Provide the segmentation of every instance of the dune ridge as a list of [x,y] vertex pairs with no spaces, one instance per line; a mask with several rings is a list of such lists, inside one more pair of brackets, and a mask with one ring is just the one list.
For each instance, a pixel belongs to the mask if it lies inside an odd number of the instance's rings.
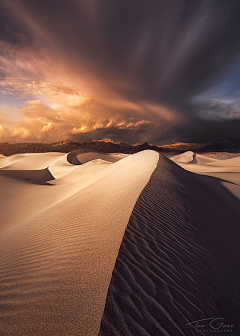
[[191,151],[190,151],[185,152],[185,153],[171,157],[171,160],[179,164],[201,164],[219,164],[220,162],[220,166],[223,162],[223,160],[219,160],[215,158],[210,158],[206,156],[198,154],[195,153]]
[[35,170],[44,169],[54,162],[54,161],[59,159],[60,158],[66,154],[53,152],[49,152],[47,153],[32,153],[16,154],[8,157],[2,156],[0,156],[0,168],[8,169],[12,170],[16,169],[17,170],[29,170],[27,169]]
[[[0,334],[4,336],[67,335],[75,335],[80,336],[97,335],[100,325],[108,288],[112,273],[124,232],[133,208],[140,193],[148,181],[158,162],[158,153],[151,151],[145,151],[112,163],[108,163],[105,169],[95,176],[94,171],[89,175],[86,182],[81,180],[84,174],[80,174],[80,183],[74,191],[75,185],[73,180],[78,178],[77,170],[72,171],[75,175],[65,180],[66,184],[58,184],[58,178],[51,182],[56,185],[39,185],[12,178],[1,176],[4,182],[23,192],[26,186],[31,187],[32,197],[36,191],[35,198],[45,196],[43,191],[38,195],[37,191],[47,187],[49,194],[54,187],[53,199],[60,189],[63,197],[67,189],[61,189],[70,186],[70,191],[68,197],[35,214],[31,213],[28,219],[0,234],[0,286],[1,290],[0,299]],[[95,160],[76,167],[87,173],[86,164],[93,168]],[[61,178],[66,178],[66,174]]]
[[203,155],[200,155],[190,151],[184,153],[170,158],[171,160],[179,165],[183,168],[190,171],[197,173],[240,173],[240,156],[234,158],[230,158],[222,160],[208,157]]
[[[23,169],[19,170],[9,169],[10,170],[0,169],[0,182],[1,186],[0,191],[0,218],[1,222],[0,229],[1,233],[25,221],[63,201],[99,179],[104,175],[104,170],[111,164],[103,160],[95,160],[80,166],[71,164],[67,162],[67,154],[59,158],[55,161],[53,156],[53,161],[49,166],[43,170],[35,170]],[[28,164],[28,168],[32,168],[31,166],[32,162],[26,157]],[[26,163],[21,167],[26,169]]]
[[[215,331],[207,325],[208,331],[196,328],[191,322],[207,318],[219,318],[228,325],[232,325],[229,335],[240,335],[240,323],[239,319],[240,303],[240,229],[239,225],[240,211],[239,202],[218,180],[211,177],[199,176],[183,169],[163,156],[160,156],[158,165],[139,197],[131,215],[119,252],[113,272],[109,288],[99,336],[108,336],[113,335],[120,336],[141,335],[148,336],[169,335],[204,335]],[[214,180],[215,185],[209,186],[205,178]]]
[[147,150],[133,155],[114,153],[102,153],[81,149],[66,154],[60,153],[25,154],[8,157],[0,156],[0,313],[0,335],[7,336],[69,335],[86,336],[90,335],[109,336],[207,335],[209,331],[200,330],[192,322],[209,317],[229,325],[223,334],[239,335],[240,287],[240,249],[239,245],[240,231],[240,158],[221,160],[212,159],[192,152],[182,154],[169,160],[156,152]]
[[[99,179],[104,175],[104,170],[112,164],[127,156],[123,154],[110,154],[112,162],[98,158],[98,154],[94,151],[94,158],[90,156],[91,161],[86,159],[90,157],[85,158],[86,163],[82,164],[75,164],[68,162],[68,156],[73,160],[78,156],[80,152],[87,155],[87,150],[79,150],[66,154],[53,153],[27,154],[15,155],[9,158],[3,157],[5,163],[1,162],[3,166],[0,170],[0,181],[1,185],[0,192],[0,220],[1,218],[0,233],[1,233],[31,218],[58,203],[63,201]],[[103,154],[99,152],[99,157],[103,158]],[[44,169],[39,169],[43,167],[47,167]]]

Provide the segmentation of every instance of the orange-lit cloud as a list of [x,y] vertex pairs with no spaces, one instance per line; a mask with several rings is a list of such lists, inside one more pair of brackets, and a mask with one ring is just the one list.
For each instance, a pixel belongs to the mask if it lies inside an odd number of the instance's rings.
[[127,81],[120,76],[109,76],[109,71],[105,73],[99,65],[95,68],[95,62],[88,63],[88,58],[78,53],[71,56],[71,52],[66,52],[51,33],[37,20],[33,20],[27,9],[17,1],[17,6],[8,6],[33,33],[33,44],[22,47],[5,41],[0,41],[1,54],[0,59],[0,70],[3,75],[0,80],[0,91],[2,99],[0,103],[0,141],[18,142],[25,141],[52,141],[69,138],[73,138],[99,130],[133,131],[133,143],[141,139],[134,139],[137,133],[148,134],[158,133],[157,127],[164,132],[184,120],[183,116],[173,109],[141,96],[131,97],[131,92],[135,89],[134,84],[131,80]]
[[[172,141],[198,141],[239,136],[239,129],[233,121],[240,123],[239,111],[240,105],[238,90],[239,85],[240,25],[240,3],[236,1],[192,1],[190,7],[187,1],[154,1],[150,4],[146,1],[81,1],[71,0],[51,1],[8,0],[0,2],[1,35],[0,40],[0,114],[1,134],[10,141],[17,141],[39,139],[45,141],[69,136],[77,140],[82,134],[107,137],[110,132],[117,139],[138,142],[144,139],[150,142],[160,143]],[[236,107],[231,113],[211,102],[216,99],[233,100]],[[193,99],[203,94],[207,101],[203,104],[195,104]],[[229,123],[228,131],[225,133],[225,123]],[[103,128],[105,133],[96,133]]]
[[50,122],[48,122],[48,124],[44,126],[43,126],[41,131],[43,132],[47,132],[52,131],[54,127],[52,123]]
[[23,141],[53,141],[89,133],[101,129],[109,129],[135,131],[147,131],[154,126],[162,124],[165,128],[178,122],[183,118],[177,112],[157,104],[142,100],[131,100],[111,90],[108,86],[97,79],[93,79],[90,75],[83,78],[70,67],[58,59],[54,60],[43,51],[39,53],[29,49],[21,50],[13,46],[2,43],[4,51],[0,63],[6,66],[5,76],[0,81],[0,85],[2,97],[13,97],[20,105],[13,105],[0,103],[0,122],[2,126],[0,134],[0,141],[18,142]]
[[81,94],[77,88],[64,85],[60,82],[56,83],[38,82],[34,81],[21,80],[14,78],[5,78],[4,80],[0,80],[0,85],[2,94],[17,95],[21,98],[26,98],[24,97],[28,95],[39,96],[46,96],[51,98],[60,99],[66,96],[78,96]]
[[[22,118],[17,124],[12,127],[5,127],[1,131],[2,141],[54,141],[60,139],[65,139],[75,135],[88,133],[100,129],[109,129],[130,130],[134,131],[143,130],[147,130],[152,127],[160,120],[165,126],[179,120],[176,114],[172,111],[159,107],[154,106],[144,103],[137,105],[126,102],[124,106],[129,107],[125,111],[122,109],[124,102],[115,105],[113,101],[109,102],[100,101],[91,97],[83,97],[76,95],[76,99],[65,102],[66,96],[60,105],[59,101],[57,107],[51,107],[49,103],[38,100],[25,101],[25,105],[19,108]],[[150,119],[144,119],[145,108]],[[129,106],[133,107],[130,110]]]

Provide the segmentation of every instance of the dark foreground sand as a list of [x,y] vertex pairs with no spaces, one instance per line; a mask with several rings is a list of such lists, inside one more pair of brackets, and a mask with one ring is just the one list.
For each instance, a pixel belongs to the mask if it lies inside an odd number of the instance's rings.
[[[201,179],[195,174],[186,171],[161,155],[158,164],[149,182],[140,195],[130,218],[119,252],[109,288],[99,335],[104,336],[116,335],[122,336],[135,335],[168,335],[173,336],[178,335],[223,334],[240,335],[240,209],[240,202],[214,178],[201,176]],[[210,179],[214,179],[215,189],[208,185]],[[210,319],[199,323],[190,323],[201,319]],[[200,323],[206,327],[199,327]],[[212,321],[213,317],[219,319]]]

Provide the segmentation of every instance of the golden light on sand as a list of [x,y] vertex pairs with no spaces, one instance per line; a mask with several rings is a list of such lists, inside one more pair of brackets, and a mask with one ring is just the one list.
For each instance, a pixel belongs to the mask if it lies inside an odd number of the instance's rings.
[[234,0],[60,0],[0,0],[0,336],[194,336],[216,334],[240,336],[240,105],[240,0]]
[[[38,153],[18,154],[7,157],[0,155],[0,269],[2,300],[5,310],[0,311],[1,318],[0,333],[5,336],[13,334],[29,336],[42,334],[50,336],[54,334],[83,336],[98,335],[116,335],[114,330],[121,329],[122,336],[143,328],[151,335],[167,334],[196,332],[193,322],[200,319],[203,310],[211,317],[222,316],[233,333],[237,325],[236,294],[240,291],[236,280],[239,245],[240,158],[220,159],[194,153],[190,151],[168,159],[154,151],[148,150],[132,155],[119,153],[111,154],[81,149],[68,153]],[[227,295],[223,290],[226,281],[231,291],[225,288]],[[214,268],[213,261],[222,260]],[[141,308],[134,303],[141,302]],[[144,312],[144,318],[137,317]],[[113,143],[109,138],[105,142]]]

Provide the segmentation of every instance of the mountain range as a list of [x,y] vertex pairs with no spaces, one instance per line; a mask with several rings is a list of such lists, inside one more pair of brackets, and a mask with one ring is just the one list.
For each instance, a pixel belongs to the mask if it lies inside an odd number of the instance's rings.
[[177,143],[161,146],[145,143],[130,144],[123,142],[115,142],[108,138],[97,140],[90,139],[83,142],[79,142],[68,140],[59,141],[51,143],[0,143],[0,153],[6,156],[8,156],[20,153],[31,153],[54,152],[62,152],[66,153],[78,149],[90,149],[95,151],[111,153],[124,153],[131,154],[139,152],[143,150],[150,149],[154,150],[167,156],[182,153],[186,151],[192,151],[197,153],[214,152],[219,152],[240,153],[240,139],[235,139],[212,141],[201,143]]

